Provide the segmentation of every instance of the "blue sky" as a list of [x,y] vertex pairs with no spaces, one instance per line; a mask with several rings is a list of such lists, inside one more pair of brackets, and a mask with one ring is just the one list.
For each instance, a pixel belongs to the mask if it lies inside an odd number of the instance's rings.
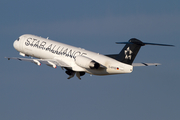
[[[147,1],[137,0],[133,1],[117,0],[85,0],[87,1],[79,0],[75,1],[71,0],[61,1],[57,0],[45,1],[37,0],[26,1],[22,0],[10,1],[0,0],[0,18],[1,47],[0,53],[1,57],[0,82],[0,119],[5,120],[16,119],[20,120],[29,119],[39,120],[40,119],[47,120],[51,119],[56,120],[62,119],[71,120],[93,120],[98,120],[102,119],[107,120],[112,119],[117,120],[121,119],[126,120],[138,120],[142,119],[151,120],[157,120],[161,119],[166,120],[172,119],[175,120],[180,120],[180,87],[179,63],[180,59],[180,43],[179,39],[180,35],[180,1],[176,0],[155,0]],[[123,45],[116,45],[115,42],[120,41],[128,41],[130,38],[135,37],[145,42],[164,43],[174,44],[177,47],[168,47],[148,46],[142,47],[134,62],[154,62],[161,63],[161,66],[153,67],[136,67],[131,74],[104,76],[91,76],[87,74],[83,76],[81,81],[76,78],[67,81],[67,76],[61,68],[54,69],[44,65],[40,67],[32,63],[9,60],[4,59],[5,56],[12,57],[19,57],[18,53],[12,46],[13,42],[21,35],[26,33],[33,34],[68,44],[104,54],[118,53],[123,47]]]

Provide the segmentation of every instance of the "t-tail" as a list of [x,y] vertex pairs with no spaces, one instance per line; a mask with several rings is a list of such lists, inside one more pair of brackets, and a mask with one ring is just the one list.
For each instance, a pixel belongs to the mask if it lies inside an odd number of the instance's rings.
[[116,42],[116,44],[126,44],[125,46],[118,55],[116,55],[115,59],[123,63],[125,63],[131,65],[132,65],[133,62],[141,47],[141,46],[150,45],[166,46],[175,46],[173,45],[164,44],[150,43],[146,43],[139,40],[135,38],[130,39],[128,42]]

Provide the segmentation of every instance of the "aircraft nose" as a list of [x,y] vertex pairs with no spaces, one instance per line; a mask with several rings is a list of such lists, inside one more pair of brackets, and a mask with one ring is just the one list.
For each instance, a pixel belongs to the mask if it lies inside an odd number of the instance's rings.
[[16,50],[18,50],[18,41],[16,41],[18,40],[14,41],[13,45]]

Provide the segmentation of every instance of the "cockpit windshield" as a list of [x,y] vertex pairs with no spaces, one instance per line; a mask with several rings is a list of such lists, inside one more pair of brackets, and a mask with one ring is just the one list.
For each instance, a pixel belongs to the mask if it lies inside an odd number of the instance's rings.
[[16,40],[19,41],[21,39],[19,38]]

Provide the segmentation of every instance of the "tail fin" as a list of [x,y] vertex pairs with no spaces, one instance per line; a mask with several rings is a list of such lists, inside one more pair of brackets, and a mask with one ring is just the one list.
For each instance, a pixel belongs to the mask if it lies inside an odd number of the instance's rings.
[[131,65],[132,65],[133,62],[136,56],[140,49],[143,44],[144,43],[139,40],[135,38],[130,39],[128,42],[117,42],[117,44],[126,44],[125,46],[118,55],[116,59],[121,62]]
[[152,43],[145,43],[135,38],[130,39],[128,42],[116,42],[116,44],[126,44],[125,46],[118,55],[117,57],[116,55],[116,60],[117,60],[124,63],[131,65],[132,65],[133,62],[135,58],[141,47],[141,46],[150,45],[166,46],[175,46],[173,45],[162,44]]

